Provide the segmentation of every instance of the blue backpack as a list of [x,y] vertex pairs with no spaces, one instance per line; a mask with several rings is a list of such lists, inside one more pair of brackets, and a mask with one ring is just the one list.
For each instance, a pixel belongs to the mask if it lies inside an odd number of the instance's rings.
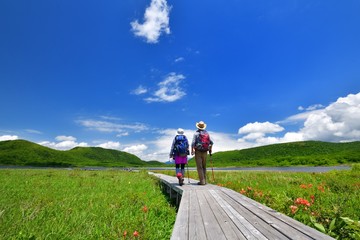
[[188,154],[188,150],[189,146],[188,141],[186,137],[187,136],[182,135],[178,135],[175,137],[175,141],[174,150],[175,155],[180,156],[187,156]]

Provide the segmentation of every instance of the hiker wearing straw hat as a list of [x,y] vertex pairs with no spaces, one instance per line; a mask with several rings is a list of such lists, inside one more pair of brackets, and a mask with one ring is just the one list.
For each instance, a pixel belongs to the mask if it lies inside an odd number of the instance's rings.
[[189,144],[187,139],[185,135],[184,134],[184,130],[180,128],[177,130],[177,134],[174,139],[171,148],[170,154],[170,158],[173,158],[175,161],[176,175],[179,181],[179,185],[182,186],[184,181],[185,171],[185,164],[187,164],[187,155],[189,155]]
[[194,155],[195,153],[195,160],[196,162],[198,175],[200,180],[198,184],[199,185],[205,185],[206,183],[206,165],[207,153],[208,151],[211,155],[212,154],[212,150],[213,142],[210,137],[209,133],[205,130],[207,126],[203,121],[201,121],[196,123],[197,130],[194,135],[193,138],[191,146],[192,149],[191,154]]

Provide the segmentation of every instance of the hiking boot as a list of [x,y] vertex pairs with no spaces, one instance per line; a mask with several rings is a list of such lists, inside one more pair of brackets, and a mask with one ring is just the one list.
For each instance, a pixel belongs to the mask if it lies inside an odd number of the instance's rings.
[[198,182],[197,185],[207,185],[204,183]]
[[179,173],[181,172],[177,173],[177,177],[179,181],[179,185],[182,186],[183,182],[183,178],[181,173]]

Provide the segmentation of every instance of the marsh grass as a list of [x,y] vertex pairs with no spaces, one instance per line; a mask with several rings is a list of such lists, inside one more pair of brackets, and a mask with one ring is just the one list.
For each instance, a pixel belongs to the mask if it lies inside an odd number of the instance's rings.
[[[146,172],[100,171],[66,170],[0,170],[0,190],[1,194],[0,203],[0,239],[143,239],[169,239],[176,216],[176,209],[170,206],[158,185],[158,181],[150,176]],[[138,236],[132,235],[136,231]]]

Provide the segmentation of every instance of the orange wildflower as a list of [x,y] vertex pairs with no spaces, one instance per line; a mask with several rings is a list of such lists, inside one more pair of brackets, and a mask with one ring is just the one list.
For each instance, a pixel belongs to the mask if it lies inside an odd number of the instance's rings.
[[148,212],[148,208],[145,204],[145,206],[143,206],[142,210],[144,213]]
[[306,199],[300,198],[298,198],[293,202],[298,205],[303,205],[309,207],[311,205]]
[[292,214],[295,214],[297,212],[298,208],[297,206],[291,205],[290,207]]

